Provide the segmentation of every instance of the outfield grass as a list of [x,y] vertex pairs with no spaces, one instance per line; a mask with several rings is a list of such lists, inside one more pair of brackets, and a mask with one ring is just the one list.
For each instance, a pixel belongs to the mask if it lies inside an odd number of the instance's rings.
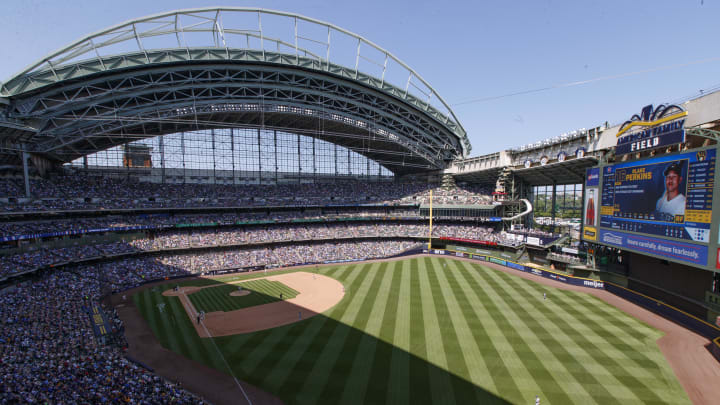
[[[188,297],[197,310],[201,310],[207,313],[215,311],[231,311],[254,306],[295,298],[299,292],[278,281],[273,281],[262,279],[260,280],[248,281],[237,285],[229,284],[220,285],[215,287],[204,288],[200,290],[188,295]],[[238,291],[238,286],[251,292],[249,295],[241,296],[230,296],[231,292]],[[282,300],[280,297],[282,293]]]
[[[248,334],[214,338],[237,377],[274,394],[289,404],[340,403],[438,404],[501,403],[532,404],[539,394],[544,404],[686,404],[690,402],[655,342],[662,333],[585,293],[557,290],[473,263],[430,257],[391,262],[357,264],[319,269],[321,273],[343,282],[347,292],[342,301],[324,314],[290,325]],[[139,293],[133,298],[163,346],[218,369],[228,372],[208,338],[200,340],[176,297],[163,297],[158,290]],[[163,314],[159,313],[158,303],[166,303]],[[232,277],[240,280],[253,274]]]

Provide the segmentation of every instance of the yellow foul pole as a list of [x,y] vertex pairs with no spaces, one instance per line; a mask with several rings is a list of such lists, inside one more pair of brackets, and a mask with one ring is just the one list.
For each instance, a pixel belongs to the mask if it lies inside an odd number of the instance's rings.
[[431,248],[432,236],[432,219],[433,219],[432,202],[433,192],[431,188],[430,193],[430,198],[429,217],[430,217],[429,221],[428,250],[428,252]]

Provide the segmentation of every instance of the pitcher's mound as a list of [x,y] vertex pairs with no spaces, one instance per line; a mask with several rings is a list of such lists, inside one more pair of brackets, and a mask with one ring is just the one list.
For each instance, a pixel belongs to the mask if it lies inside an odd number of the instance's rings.
[[249,290],[237,290],[239,291],[234,291],[229,294],[231,296],[245,296],[250,294],[252,292]]

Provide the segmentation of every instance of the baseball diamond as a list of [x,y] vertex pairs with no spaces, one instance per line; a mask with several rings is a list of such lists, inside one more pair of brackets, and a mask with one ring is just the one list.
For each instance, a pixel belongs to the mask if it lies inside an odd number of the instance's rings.
[[[320,274],[340,281],[348,292],[338,304],[321,315],[289,325],[253,333],[211,338],[219,349],[220,355],[208,338],[200,338],[176,297],[168,297],[146,288],[132,297],[162,346],[226,373],[223,356],[235,377],[275,395],[287,404],[336,403],[529,403],[538,395],[548,403],[636,403],[681,404],[690,402],[656,342],[663,334],[587,293],[555,289],[474,263],[431,257],[422,257],[398,261],[347,265],[319,268]],[[165,315],[156,310],[159,302],[167,304]],[[233,280],[259,277],[250,273]],[[197,281],[185,281],[181,286],[191,286]]]
[[210,288],[205,288],[187,296],[197,309],[207,312],[218,311],[230,311],[263,304],[280,301],[280,294],[284,294],[282,299],[292,299],[299,293],[278,281],[270,281],[262,279],[260,280],[242,283],[242,288],[255,293],[252,297],[232,299],[229,298],[232,292],[238,291],[237,285],[224,285],[219,283],[218,287]]

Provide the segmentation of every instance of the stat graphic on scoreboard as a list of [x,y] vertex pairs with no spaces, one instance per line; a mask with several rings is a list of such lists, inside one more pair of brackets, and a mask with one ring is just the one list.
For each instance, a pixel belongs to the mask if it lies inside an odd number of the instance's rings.
[[600,206],[600,227],[604,228],[652,235],[667,238],[682,239],[705,243],[709,242],[716,153],[714,149],[709,149],[606,166],[602,168],[602,188]]

